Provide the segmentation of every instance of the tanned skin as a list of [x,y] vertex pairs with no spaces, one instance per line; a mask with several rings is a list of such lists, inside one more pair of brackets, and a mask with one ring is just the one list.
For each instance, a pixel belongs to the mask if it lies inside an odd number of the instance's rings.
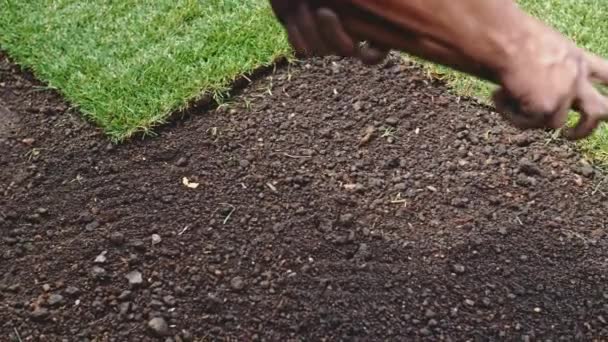
[[298,54],[305,56],[337,55],[357,58],[367,64],[378,64],[385,58],[389,50],[399,50],[495,83],[500,87],[492,96],[497,109],[509,122],[522,129],[543,128],[559,129],[565,126],[569,109],[577,110],[582,116],[576,127],[564,130],[564,137],[575,140],[589,137],[601,121],[608,120],[608,99],[595,88],[594,82],[608,84],[608,61],[581,49],[559,32],[521,10],[514,1],[508,0],[271,0],[272,7],[277,17],[286,29],[290,42]]

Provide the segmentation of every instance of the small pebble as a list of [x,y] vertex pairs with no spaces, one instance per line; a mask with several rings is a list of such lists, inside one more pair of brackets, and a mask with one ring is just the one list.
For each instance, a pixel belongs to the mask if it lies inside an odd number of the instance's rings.
[[329,128],[323,128],[319,130],[319,135],[323,138],[330,138],[332,135],[332,130]]
[[578,167],[574,168],[574,171],[579,174],[587,178],[592,178],[593,175],[594,177],[594,172],[595,174],[593,167],[587,164],[582,164]]
[[46,303],[50,306],[55,306],[60,305],[64,303],[64,297],[58,294],[51,294],[48,299]]
[[516,179],[516,184],[517,184],[523,187],[531,187],[535,186],[537,182],[535,178],[527,176],[524,174],[519,174],[517,178]]
[[458,208],[466,208],[468,204],[471,201],[467,198],[455,198],[451,201],[451,205]]
[[541,170],[540,169],[537,164],[534,163],[526,158],[524,158],[520,160],[519,165],[519,171],[524,174],[528,176],[537,176],[542,174]]
[[525,147],[530,145],[533,141],[533,140],[529,135],[525,133],[521,133],[512,138],[513,143],[518,146],[521,147]]
[[140,285],[143,283],[143,278],[141,272],[137,271],[131,271],[125,275],[125,277],[128,281],[131,286],[135,286]]
[[35,321],[41,321],[45,320],[49,317],[50,311],[44,308],[36,308],[30,315],[31,319]]
[[69,295],[72,296],[78,295],[80,292],[80,290],[76,287],[72,286],[68,286],[65,290],[64,292]]
[[432,334],[431,330],[425,327],[420,329],[420,334],[424,336],[428,336]]
[[104,251],[101,253],[95,258],[94,263],[100,263],[98,264],[105,263],[107,260],[106,256],[107,252],[107,251]]
[[491,306],[491,302],[489,298],[485,297],[482,299],[482,303],[485,308],[486,306],[486,308]]
[[157,244],[161,243],[162,239],[160,235],[156,234],[153,234],[151,238],[152,239],[152,243],[153,245],[157,245]]
[[132,292],[128,290],[126,290],[122,292],[121,293],[118,297],[118,300],[123,301],[125,301],[131,298],[132,294]]
[[174,297],[170,295],[166,295],[168,296],[164,296],[163,299],[164,303],[170,306],[174,306],[176,303],[176,301]]
[[407,189],[407,184],[405,183],[397,183],[396,185],[395,183],[394,190],[399,191],[403,191]]
[[358,101],[353,104],[353,109],[356,111],[361,111],[363,108],[363,104],[359,101]]
[[94,221],[90,223],[89,223],[85,226],[85,230],[90,232],[95,230],[100,227],[100,223],[98,221]]
[[109,237],[109,241],[114,245],[119,246],[125,243],[125,237],[123,233],[119,232],[112,232]]
[[134,240],[129,243],[129,246],[139,251],[145,251],[146,249],[146,247],[144,241],[140,240]]
[[238,291],[240,291],[244,289],[245,285],[245,283],[242,277],[238,276],[236,277],[234,277],[230,282],[230,284],[233,290]]
[[99,279],[104,278],[108,275],[107,274],[106,270],[98,266],[94,266],[91,271],[91,274],[94,278]]
[[158,336],[167,336],[170,334],[169,329],[169,327],[165,319],[158,317],[154,318],[152,318],[148,323],[148,328],[154,333]]
[[156,308],[160,308],[164,306],[163,302],[162,302],[158,300],[154,299],[149,302],[149,304],[150,306]]
[[129,310],[130,310],[131,304],[130,302],[124,302],[119,305],[119,313],[124,316],[124,315],[128,314]]
[[390,117],[385,120],[386,124],[390,125],[391,126],[395,126],[399,123],[399,119],[395,117]]
[[357,251],[354,257],[355,260],[362,261],[366,261],[370,259],[372,255],[372,251],[371,251],[369,246],[365,243],[361,243],[359,246]]
[[354,217],[352,214],[344,214],[339,217],[339,222],[344,225],[348,225],[352,224]]
[[187,165],[188,163],[188,159],[184,157],[180,157],[176,162],[175,165],[179,167],[183,167]]
[[192,333],[191,333],[187,330],[182,330],[181,336],[185,342],[189,342],[192,341],[193,337]]
[[353,184],[348,184],[344,185],[344,188],[347,190],[362,193],[365,191],[365,186],[361,184],[355,183]]
[[458,274],[462,274],[465,273],[466,269],[464,265],[459,264],[455,264],[454,266],[453,264],[453,271]]

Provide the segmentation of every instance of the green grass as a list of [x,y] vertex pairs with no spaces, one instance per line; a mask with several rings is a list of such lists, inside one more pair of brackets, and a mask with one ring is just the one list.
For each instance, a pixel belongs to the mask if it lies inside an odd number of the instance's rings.
[[[608,59],[608,8],[606,0],[519,0],[517,1],[524,10],[552,26],[572,39],[581,47],[594,52]],[[445,68],[432,65],[425,64],[433,73],[445,79],[455,92],[463,95],[475,97],[489,103],[489,97],[495,86],[458,72],[454,72]],[[579,142],[579,146],[588,159],[604,167],[608,166],[608,128],[605,124],[592,136]],[[577,119],[577,115],[572,115],[571,123]]]
[[[56,89],[115,140],[120,142],[138,132],[150,133],[155,126],[164,122],[170,114],[210,92],[220,101],[227,93],[232,80],[263,65],[269,65],[280,56],[291,56],[291,51],[281,28],[271,13],[267,0],[153,0],[0,0],[0,48],[8,52],[15,61],[33,71],[37,77]],[[608,10],[604,0],[518,0],[523,8],[572,38],[582,47],[608,57]],[[445,78],[457,93],[480,98],[487,101],[493,87],[474,78],[439,67],[426,65],[435,73]],[[593,160],[608,166],[608,128],[602,127],[594,136],[580,143],[581,149]]]
[[232,80],[263,65],[271,64],[278,56],[290,55],[290,49],[281,28],[272,15],[267,0],[0,0],[0,46],[17,62],[33,71],[36,76],[58,90],[88,117],[103,128],[113,139],[119,141],[132,136],[136,132],[148,132],[156,125],[164,122],[170,114],[203,95],[203,91],[212,93],[218,98],[225,94]]

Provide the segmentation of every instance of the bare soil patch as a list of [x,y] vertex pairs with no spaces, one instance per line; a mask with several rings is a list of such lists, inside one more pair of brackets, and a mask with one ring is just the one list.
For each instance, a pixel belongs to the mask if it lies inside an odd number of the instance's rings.
[[15,128],[18,123],[19,119],[17,115],[13,111],[9,110],[5,104],[0,100],[0,140],[5,140],[9,138],[14,132],[16,128]]
[[285,68],[253,82],[229,106],[197,113],[160,130],[159,136],[113,147],[51,90],[41,90],[37,82],[2,58],[0,64],[0,103],[20,122],[0,139],[0,337],[26,341],[191,341],[231,339],[242,341],[327,340],[362,341],[383,340],[474,341],[499,340],[590,340],[608,337],[608,313],[606,215],[608,204],[602,175],[582,163],[571,146],[552,140],[543,132],[522,133],[505,125],[489,108],[448,94],[444,86],[425,77],[419,70],[391,59],[387,64],[369,69],[349,60],[321,59]]

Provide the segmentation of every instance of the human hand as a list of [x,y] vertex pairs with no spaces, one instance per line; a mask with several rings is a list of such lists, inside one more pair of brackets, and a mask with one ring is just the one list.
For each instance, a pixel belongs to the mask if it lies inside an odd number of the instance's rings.
[[371,44],[365,44],[348,34],[336,12],[328,7],[315,7],[311,0],[270,0],[275,15],[283,25],[287,33],[289,41],[297,54],[307,57],[316,56],[336,55],[344,57],[354,57],[368,65],[381,63],[388,54],[388,49],[379,48]]
[[[598,126],[601,121],[608,121],[608,99],[595,88],[594,81],[608,85],[608,61],[577,47],[573,42],[557,31],[520,10],[511,11],[512,23],[519,25],[517,33],[511,36],[499,31],[500,41],[496,50],[485,50],[472,39],[450,46],[423,33],[434,29],[420,24],[417,30],[406,18],[411,15],[407,3],[400,0],[385,0],[380,7],[379,2],[368,2],[364,0],[350,0],[353,5],[336,9],[343,24],[354,34],[367,40],[379,42],[388,47],[410,53],[431,61],[442,64],[500,85],[493,97],[497,110],[511,123],[520,129],[561,128],[566,125],[569,111],[573,109],[580,113],[581,119],[573,129],[564,129],[563,134],[567,139],[576,140],[588,137]],[[475,6],[465,14],[483,23],[485,14],[476,13]],[[492,29],[492,25],[488,23],[482,25]],[[471,56],[482,56],[483,60]],[[453,27],[447,30],[459,30]]]
[[515,126],[521,129],[550,128],[555,129],[563,128],[566,124],[569,111],[574,108],[582,116],[576,126],[563,130],[563,136],[571,141],[585,138],[592,134],[601,121],[608,121],[608,98],[600,93],[594,86],[594,82],[608,84],[608,61],[581,49],[562,35],[544,25],[536,24],[529,38],[520,43],[520,57],[513,59],[511,68],[507,69],[501,77],[501,88],[495,92],[493,98],[498,111]]
[[[379,42],[388,47],[410,53],[431,61],[449,66],[461,71],[495,83],[501,87],[492,96],[497,109],[511,124],[521,129],[562,128],[566,125],[569,111],[573,109],[580,113],[581,119],[575,127],[563,130],[564,137],[571,140],[582,139],[592,134],[601,121],[608,121],[608,99],[595,88],[594,81],[608,85],[608,61],[578,47],[570,40],[554,29],[519,10],[512,12],[513,23],[521,26],[516,34],[510,37],[505,34],[497,50],[505,54],[493,53],[492,48],[483,52],[478,43],[464,41],[456,45],[449,46],[425,33],[434,29],[421,26],[418,30],[406,20],[408,16],[406,3],[401,0],[385,0],[382,7],[376,2],[367,2],[363,0],[351,0],[355,6],[346,6],[337,10],[345,26],[353,33],[368,40]],[[474,9],[466,14],[483,22],[484,15],[475,12]],[[364,10],[365,16],[357,15],[357,6]],[[485,57],[485,61],[472,57],[477,55]],[[388,19],[392,15],[396,20]],[[496,64],[491,60],[499,60]]]

